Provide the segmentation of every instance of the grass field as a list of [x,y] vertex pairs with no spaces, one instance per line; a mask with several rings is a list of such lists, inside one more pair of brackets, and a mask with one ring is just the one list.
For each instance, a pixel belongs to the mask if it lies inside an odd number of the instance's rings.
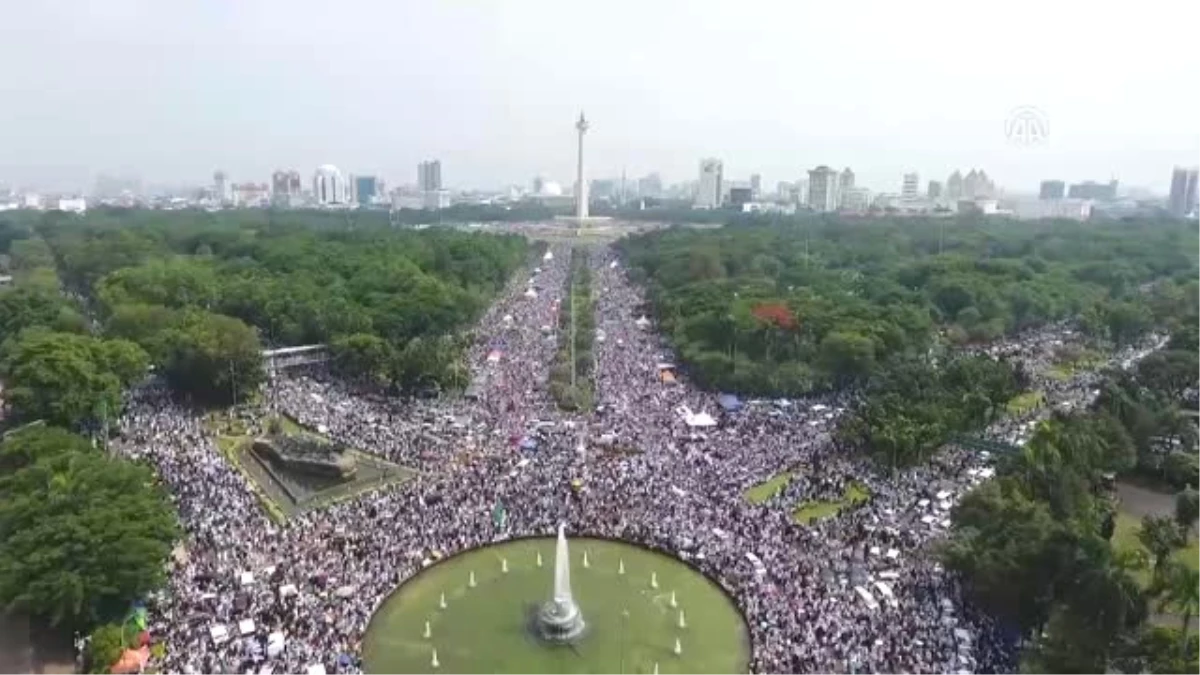
[[[1118,512],[1112,543],[1115,549],[1137,551],[1144,555],[1147,562],[1147,567],[1139,571],[1135,576],[1144,587],[1150,584],[1151,576],[1151,556],[1142,545],[1137,536],[1141,524],[1138,519],[1125,512]],[[1200,540],[1194,535],[1189,538],[1189,545],[1172,555],[1175,560],[1191,566],[1195,570],[1200,574]]]
[[747,489],[744,493],[744,498],[751,504],[760,504],[767,501],[788,485],[792,479],[793,475],[791,472],[783,472],[776,475],[764,482]]
[[1032,391],[1020,394],[1009,401],[1006,405],[1006,411],[1011,415],[1021,415],[1031,411],[1045,403],[1045,396],[1043,392],[1039,391]]
[[[629,544],[591,539],[571,539],[571,588],[587,625],[587,634],[575,646],[544,645],[530,628],[531,613],[551,595],[555,541],[552,537],[495,544],[455,556],[422,571],[395,591],[378,609],[363,640],[364,669],[373,673],[432,673],[432,655],[436,648],[440,671],[458,673],[652,673],[656,663],[660,673],[746,673],[749,657],[748,631],[738,609],[720,588],[682,562]],[[683,651],[678,657],[673,652],[677,637]],[[476,575],[477,587],[468,587],[471,571]],[[439,598],[444,594],[448,607],[439,610]],[[432,630],[429,640],[423,636],[426,621]],[[657,574],[658,588],[651,588],[651,573]],[[678,609],[669,607],[673,591]],[[677,625],[683,611],[686,627]],[[507,560],[508,573],[502,571],[502,560]],[[535,564],[540,551],[544,566]],[[585,552],[591,565],[582,565]],[[618,574],[623,560],[625,574]]]
[[812,501],[801,504],[793,513],[793,519],[800,524],[807,525],[815,521],[835,515],[844,508],[855,506],[869,499],[870,493],[867,487],[857,482],[851,482],[844,491],[843,498],[837,501]]
[[1068,380],[1077,373],[1084,370],[1093,370],[1099,368],[1105,361],[1105,356],[1101,352],[1086,349],[1080,351],[1077,357],[1072,360],[1066,361],[1052,365],[1047,372],[1048,377],[1058,380]]

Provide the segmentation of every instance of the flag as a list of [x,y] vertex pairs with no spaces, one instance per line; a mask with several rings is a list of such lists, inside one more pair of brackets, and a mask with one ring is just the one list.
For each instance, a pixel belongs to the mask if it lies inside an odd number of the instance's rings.
[[507,522],[507,511],[501,502],[497,502],[493,510],[492,516],[494,525],[497,530],[503,530]]

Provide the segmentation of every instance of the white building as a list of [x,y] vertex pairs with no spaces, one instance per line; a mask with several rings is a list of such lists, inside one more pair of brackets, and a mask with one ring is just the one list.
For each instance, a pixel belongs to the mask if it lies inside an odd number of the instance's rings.
[[901,198],[904,200],[915,200],[919,198],[921,194],[919,176],[915,171],[910,173],[904,173],[902,181]]
[[313,181],[313,197],[318,205],[340,205],[348,203],[349,198],[346,180],[340,170],[335,166],[327,164],[320,167],[316,170]]
[[425,209],[438,210],[449,207],[451,203],[450,194],[449,190],[427,190],[422,193],[423,199],[422,204]]
[[838,172],[825,165],[821,165],[814,169],[809,171],[808,200],[808,206],[814,210],[822,212],[832,212],[838,210],[840,176]]
[[848,211],[861,212],[867,211],[871,205],[873,195],[869,189],[862,187],[850,187],[841,192],[841,208]]
[[694,207],[710,209],[720,207],[724,189],[723,180],[723,164],[720,159],[708,158],[701,161],[699,181]]
[[1093,204],[1092,200],[1064,198],[1066,199],[1042,200],[1022,200],[1013,204],[1013,215],[1019,219],[1065,219],[1085,221],[1091,218]]
[[81,213],[86,212],[87,207],[86,198],[78,197],[76,198],[60,198],[57,202],[57,209],[64,212]]
[[218,170],[214,174],[214,197],[216,201],[223,204],[232,202],[233,198],[232,191],[232,186],[227,174],[223,171]]

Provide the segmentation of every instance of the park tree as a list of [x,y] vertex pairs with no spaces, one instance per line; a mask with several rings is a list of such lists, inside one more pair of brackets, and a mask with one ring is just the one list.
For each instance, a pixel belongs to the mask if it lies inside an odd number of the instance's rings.
[[27,331],[6,349],[0,367],[6,383],[5,396],[18,418],[26,420],[44,419],[49,423],[74,428],[93,421],[115,418],[121,412],[121,389],[145,374],[148,362],[146,354],[135,345],[121,340],[107,341],[89,336],[36,329]]
[[1173,610],[1180,619],[1180,630],[1184,632],[1188,631],[1192,618],[1196,616],[1200,602],[1200,575],[1194,567],[1181,561],[1168,559],[1156,571],[1149,591],[1158,598],[1158,611]]
[[1162,570],[1173,552],[1185,544],[1185,540],[1181,536],[1179,528],[1170,516],[1148,515],[1143,518],[1137,535],[1140,542],[1150,553],[1154,562],[1154,568],[1157,573]]
[[378,385],[387,384],[391,378],[390,368],[394,357],[394,351],[389,343],[374,334],[358,333],[337,338],[330,344],[334,367],[351,379]]
[[87,650],[85,663],[88,673],[110,673],[112,666],[118,662],[126,648],[126,638],[122,624],[117,623],[106,623],[99,626],[91,632]]
[[197,310],[189,312],[184,316],[180,325],[169,330],[165,339],[168,353],[162,371],[174,388],[189,394],[204,402],[219,403],[235,403],[256,392],[265,377],[260,343],[256,332],[244,323],[234,318]]
[[16,337],[22,331],[28,328],[42,327],[52,330],[79,333],[86,332],[86,322],[76,309],[57,293],[57,289],[21,286],[8,290],[0,291],[0,342]]
[[1167,350],[1153,353],[1146,356],[1137,366],[1137,380],[1151,390],[1163,393],[1170,401],[1180,401],[1187,390],[1196,388],[1200,379],[1200,357],[1196,351]]
[[178,533],[176,518],[169,501],[147,468],[91,450],[81,452],[77,447],[43,455],[40,459],[0,478],[0,605],[46,619],[55,625],[82,628],[119,617],[131,601],[157,588],[164,580],[166,562]]
[[42,460],[52,458],[62,454],[83,453],[91,450],[91,446],[85,438],[58,427],[48,426],[42,423],[25,426],[8,434],[0,445],[0,475],[11,473]]
[[1186,538],[1190,529],[1195,525],[1200,516],[1200,495],[1195,488],[1189,487],[1176,494],[1174,509],[1174,515],[1175,521]]

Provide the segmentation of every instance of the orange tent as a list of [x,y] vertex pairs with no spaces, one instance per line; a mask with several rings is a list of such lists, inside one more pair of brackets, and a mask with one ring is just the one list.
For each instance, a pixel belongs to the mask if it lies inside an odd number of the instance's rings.
[[127,649],[117,663],[111,667],[110,672],[114,674],[129,674],[141,672],[147,664],[150,658],[150,649],[146,645],[138,649]]

